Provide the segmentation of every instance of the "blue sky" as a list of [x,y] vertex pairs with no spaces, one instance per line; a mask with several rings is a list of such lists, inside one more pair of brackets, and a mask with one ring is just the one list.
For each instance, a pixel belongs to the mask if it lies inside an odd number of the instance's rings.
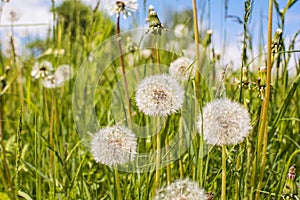
[[[229,18],[225,19],[224,4],[225,0],[198,0],[198,8],[205,6],[204,7],[204,15],[207,17],[203,28],[213,30],[213,41],[216,48],[222,54],[222,45],[226,45],[230,50],[231,54],[227,57],[236,57],[236,53],[240,53],[240,43],[242,31],[242,25]],[[51,6],[51,0],[10,0],[10,2],[4,6],[4,10],[2,16],[1,24],[9,24],[8,17],[10,10],[14,10],[21,16],[17,24],[37,24],[35,23],[51,24],[52,20],[52,16],[49,11]],[[267,20],[268,0],[259,1],[255,0],[253,6],[253,11],[249,26],[253,35],[254,42],[256,41],[262,32],[265,42],[266,40]],[[149,4],[153,4],[161,20],[167,19],[170,10],[179,12],[185,9],[192,9],[192,0],[146,0],[146,11]],[[300,0],[287,12],[285,29],[283,35],[289,40],[296,31],[300,29]],[[20,38],[25,37],[45,37],[49,26],[44,26],[25,27],[16,28],[16,33]],[[244,0],[228,0],[228,14],[237,16],[243,19],[244,7]],[[139,20],[139,25],[141,26],[145,25],[145,19],[148,14],[143,12],[144,4],[144,0],[139,0],[140,11],[135,14]],[[2,27],[0,29],[0,35],[2,39],[1,44],[5,43],[5,36],[6,38],[10,29]],[[94,5],[98,0],[82,0],[90,5]],[[285,0],[278,0],[281,9],[284,7],[287,1]],[[277,18],[274,13],[274,22],[273,29],[277,29]],[[123,30],[130,29],[128,21],[127,23],[123,23]],[[62,0],[55,0],[56,4],[62,3]],[[22,39],[20,39],[20,47],[23,44]],[[260,27],[264,28],[260,31]],[[298,48],[300,48],[298,43]]]

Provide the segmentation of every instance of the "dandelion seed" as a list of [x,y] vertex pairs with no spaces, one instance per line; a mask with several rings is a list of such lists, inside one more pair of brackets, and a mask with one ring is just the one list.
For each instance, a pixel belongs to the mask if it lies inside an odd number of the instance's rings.
[[248,136],[249,133],[252,128],[250,121],[250,117],[248,112],[243,106],[236,102],[233,102],[227,99],[217,99],[207,104],[203,109],[203,122],[201,115],[199,117],[198,124],[197,124],[199,132],[201,132],[203,124],[203,132],[204,138],[208,144],[217,145],[234,145],[242,142],[244,138]]
[[162,188],[156,192],[155,200],[203,200],[207,199],[207,196],[205,191],[199,187],[197,183],[189,180],[190,179],[185,179],[183,180],[178,180],[176,181],[164,188]]
[[104,0],[103,3],[104,9],[109,13],[107,14],[112,15],[116,14],[118,16],[122,13],[125,19],[132,14],[130,13],[132,12],[136,12],[137,8],[138,10],[138,5],[137,0],[118,0],[120,1],[114,0]]
[[123,164],[128,162],[134,160],[136,153],[137,143],[135,135],[132,131],[125,127],[121,126],[112,126],[114,127],[109,127],[99,130],[94,136],[91,142],[91,151],[93,155],[96,162],[105,164],[111,167],[118,164]]
[[180,80],[187,80],[194,77],[196,72],[196,69],[193,62],[189,59],[187,58],[181,57],[177,59],[170,64],[169,72],[171,76],[176,78]]
[[35,79],[43,78],[47,76],[52,70],[53,72],[53,69],[52,64],[48,61],[42,61],[41,63],[35,62],[33,68],[31,72],[31,76]]
[[138,107],[141,111],[147,115],[152,116],[165,116],[174,113],[182,107],[184,95],[184,91],[176,80],[170,76],[165,74],[163,75],[157,75],[148,77],[143,80],[138,86],[136,92],[135,100]]

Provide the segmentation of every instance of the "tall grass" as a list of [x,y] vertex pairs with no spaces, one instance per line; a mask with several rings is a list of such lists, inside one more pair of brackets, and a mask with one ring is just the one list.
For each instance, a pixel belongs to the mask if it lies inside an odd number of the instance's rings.
[[[53,27],[40,53],[41,57],[32,54],[24,59],[15,52],[13,35],[10,44],[12,48],[9,55],[0,54],[0,183],[0,199],[154,199],[156,189],[172,184],[175,180],[188,178],[196,182],[207,192],[213,192],[215,199],[280,199],[289,167],[295,162],[298,166],[300,155],[300,91],[299,30],[287,41],[283,33],[277,41],[271,27],[280,28],[285,34],[285,24],[286,14],[297,1],[289,0],[282,11],[276,0],[269,0],[269,10],[268,33],[262,33],[264,38],[268,38],[268,48],[266,52],[254,57],[250,44],[253,43],[248,26],[253,5],[261,3],[257,1],[245,1],[243,25],[243,50],[240,55],[241,65],[238,69],[222,63],[215,52],[216,48],[206,30],[199,30],[200,19],[198,14],[205,12],[206,7],[200,7],[195,0],[189,2],[193,7],[193,23],[189,33],[193,42],[194,63],[199,70],[195,78],[180,84],[185,90],[185,98],[191,100],[184,103],[184,109],[162,119],[150,117],[139,111],[134,99],[135,93],[134,88],[144,77],[154,74],[167,73],[171,62],[183,55],[181,47],[187,47],[185,37],[176,41],[179,47],[168,47],[165,36],[171,30],[162,30],[161,36],[148,33],[143,36],[145,44],[132,43],[121,30],[122,15],[114,22],[99,10],[100,2],[93,8],[89,9],[87,23],[82,26],[81,9],[75,3],[65,11],[75,18],[68,19],[56,9],[56,2],[52,0],[52,9],[54,18]],[[78,122],[83,124],[98,123],[101,128],[121,123],[126,124],[126,120],[130,120],[127,125],[133,129],[137,126],[144,127],[146,137],[137,139],[139,153],[152,153],[148,161],[150,167],[144,166],[145,171],[124,172],[95,162],[89,150],[86,138],[82,137],[93,133],[79,134],[86,131],[76,126]],[[248,137],[240,144],[232,146],[208,146],[195,127],[203,106],[212,100],[226,95],[229,99],[241,103],[249,111],[253,128]],[[31,77],[33,63],[48,59],[56,69],[60,64],[68,64],[73,67],[77,77],[65,83],[61,88],[46,89],[41,83]],[[95,99],[85,104],[75,105],[85,111],[93,109],[97,117],[97,122],[86,112],[77,115],[72,112],[72,96],[78,88],[88,95],[93,92]],[[119,55],[123,55],[115,59],[107,66],[100,77],[89,77],[79,71],[81,64],[89,62],[101,64],[111,59],[108,55]],[[119,50],[115,44],[102,49],[105,40],[116,34],[115,39],[121,35],[121,39],[112,41],[120,42]],[[64,55],[50,54],[41,54],[50,48],[54,50],[64,49]],[[178,155],[174,158],[172,146],[172,141],[179,144]],[[141,48],[149,43],[150,56],[144,56]],[[275,13],[280,19],[277,26],[272,18],[272,9],[275,4]],[[86,83],[83,87],[76,87],[76,78]],[[97,81],[97,86],[91,90],[89,84]],[[189,19],[181,19],[189,26]],[[161,163],[159,159],[166,159],[168,163]],[[162,148],[162,154],[153,153]],[[156,126],[150,128],[146,126],[152,123]],[[95,67],[95,75],[101,70]],[[77,99],[80,104],[85,99]],[[95,57],[104,59],[95,61]],[[263,71],[261,67],[266,67],[267,71]],[[116,102],[121,104],[113,108]],[[225,0],[224,7],[229,5]]]

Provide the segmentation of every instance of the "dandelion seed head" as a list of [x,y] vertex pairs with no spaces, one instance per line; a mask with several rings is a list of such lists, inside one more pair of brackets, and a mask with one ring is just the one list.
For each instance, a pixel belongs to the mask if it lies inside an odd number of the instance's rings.
[[245,137],[247,137],[251,129],[252,129],[250,117],[248,111],[240,104],[236,102],[233,102],[227,99],[217,99],[203,106],[203,119],[200,114],[197,126],[200,134],[203,126],[203,132],[204,138],[208,144],[217,145],[234,145],[239,143],[243,141]]
[[207,199],[207,196],[204,190],[200,188],[196,182],[190,181],[189,179],[185,179],[183,180],[176,180],[178,181],[172,183],[166,187],[164,188],[159,189],[156,193],[155,200],[203,200]]
[[57,76],[53,75],[49,75],[45,77],[42,81],[42,85],[46,88],[55,88],[63,86],[63,81],[58,78]]
[[101,129],[96,133],[92,139],[91,144],[91,151],[96,162],[104,164],[112,167],[119,164],[124,164],[135,159],[136,153],[137,143],[135,134],[129,129],[123,126],[113,126]]
[[73,68],[69,65],[61,65],[56,69],[55,74],[56,78],[63,82],[70,80],[73,76]]
[[130,13],[132,12],[136,12],[138,8],[138,5],[137,0],[118,0],[120,1],[114,0],[104,0],[102,3],[104,8],[108,13],[110,15],[115,15],[115,13],[118,17],[122,13],[125,19],[132,14]]
[[136,90],[136,94],[135,98],[137,106],[141,111],[147,115],[152,116],[164,116],[169,115],[175,112],[182,107],[184,95],[184,92],[182,88],[179,84],[175,79],[168,75],[162,74],[164,75],[157,75],[148,77],[143,80],[138,86]]
[[35,79],[43,78],[50,74],[51,70],[52,72],[53,70],[52,64],[48,61],[41,61],[43,62],[38,63],[40,62],[35,62],[32,69],[31,74],[31,76]]
[[170,64],[169,72],[171,76],[176,78],[180,80],[189,80],[187,79],[192,78],[195,76],[196,70],[195,66],[191,60],[187,58],[181,57],[177,59]]
[[68,81],[69,80],[73,77],[73,69],[68,65],[60,65],[56,70],[54,74],[48,74],[48,73],[43,76],[42,85],[46,88],[55,88],[63,86],[64,82]]

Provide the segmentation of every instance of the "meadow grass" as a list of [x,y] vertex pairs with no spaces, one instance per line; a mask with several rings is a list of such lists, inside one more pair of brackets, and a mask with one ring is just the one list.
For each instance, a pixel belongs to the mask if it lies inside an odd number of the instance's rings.
[[[157,189],[170,185],[179,179],[191,179],[207,192],[212,192],[215,199],[281,199],[289,169],[294,163],[298,166],[300,153],[300,78],[299,46],[299,30],[292,36],[289,45],[280,32],[272,32],[272,25],[285,31],[285,18],[288,11],[297,1],[289,0],[282,11],[276,0],[271,0],[268,14],[272,17],[272,7],[280,20],[277,27],[270,17],[268,21],[269,30],[261,36],[269,39],[266,52],[261,49],[260,55],[253,55],[251,32],[249,22],[254,1],[245,0],[244,16],[242,20],[243,32],[242,51],[240,56],[241,66],[234,68],[228,65],[222,66],[220,60],[221,55],[216,55],[208,30],[199,30],[205,7],[198,6],[195,0],[190,2],[193,6],[193,18],[182,19],[193,32],[189,41],[193,42],[193,64],[197,69],[196,75],[185,82],[179,82],[185,92],[184,97],[183,108],[172,114],[165,116],[148,116],[139,109],[135,99],[135,87],[146,77],[168,72],[170,63],[184,54],[181,48],[187,40],[177,38],[178,46],[168,47],[166,36],[175,38],[170,29],[166,30],[155,17],[149,18],[150,31],[143,36],[143,44],[130,42],[130,38],[139,37],[119,29],[124,17],[118,15],[116,24],[99,10],[100,2],[92,9],[86,10],[86,16],[80,14],[82,8],[73,3],[69,9],[56,9],[55,1],[52,0],[52,9],[55,22],[38,55],[31,54],[25,57],[16,53],[13,34],[10,39],[10,54],[0,53],[0,151],[0,200],[15,199],[154,199]],[[207,145],[202,134],[204,127],[196,128],[197,121],[202,117],[203,107],[212,100],[225,97],[241,104],[248,110],[251,118],[252,130],[244,141],[235,145]],[[96,162],[90,151],[90,141],[97,128],[111,126],[116,124],[123,124],[135,131],[142,126],[145,137],[137,137],[138,154],[151,156],[141,156],[123,168],[111,167]],[[74,68],[75,76],[60,87],[44,88],[41,80],[35,80],[31,75],[33,63],[48,60],[56,69],[59,65],[67,64]],[[80,66],[88,66],[91,62],[90,73],[85,73]],[[63,56],[53,52],[58,49],[64,49]],[[130,171],[136,165],[143,165],[140,170]],[[79,108],[83,113],[72,111],[72,102],[74,108]],[[52,52],[48,54],[44,54],[50,47]],[[95,112],[96,119],[89,114]],[[98,69],[105,64],[105,70]],[[89,74],[102,74],[95,77]],[[75,16],[71,20],[66,16]],[[148,54],[142,54],[146,48]],[[93,99],[87,97],[93,93]],[[224,2],[225,9],[228,2]]]

